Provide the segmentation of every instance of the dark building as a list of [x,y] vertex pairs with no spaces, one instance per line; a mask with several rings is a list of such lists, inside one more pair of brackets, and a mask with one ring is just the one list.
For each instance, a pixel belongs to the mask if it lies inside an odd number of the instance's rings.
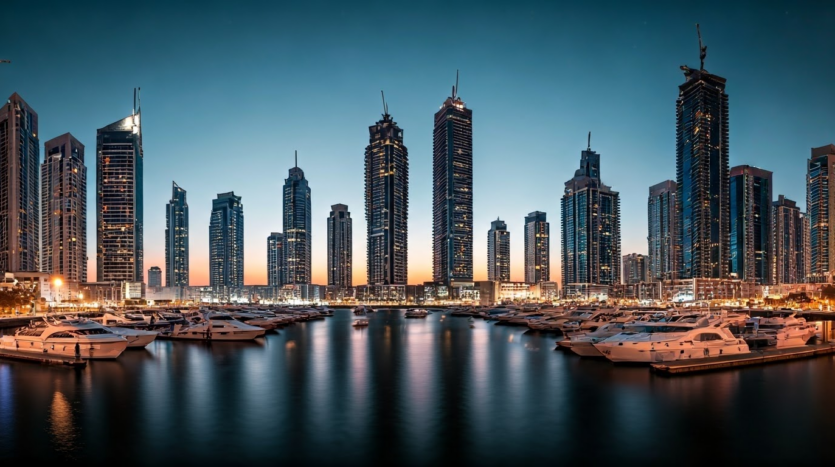
[[807,262],[804,257],[807,249],[806,238],[808,233],[807,220],[800,211],[795,202],[779,195],[778,200],[773,202],[772,217],[772,227],[774,254],[774,265],[771,283],[776,284],[790,283],[789,284],[805,282],[806,278],[805,266]]
[[157,266],[153,266],[148,269],[148,287],[162,287],[162,270]]
[[0,272],[33,272],[40,271],[40,240],[39,183],[38,178],[40,161],[38,131],[38,114],[15,92],[0,108]]
[[403,130],[399,128],[387,111],[385,102],[383,118],[374,125],[369,127],[369,143],[365,151],[365,204],[367,228],[367,285],[403,285],[407,283],[408,275],[408,204],[409,170],[408,151],[403,142]]
[[282,233],[272,232],[267,240],[267,271],[268,285],[274,287],[286,284],[285,271],[285,256],[284,251],[285,245],[284,236]]
[[136,100],[137,94],[135,90],[134,99],[134,112],[129,116],[97,130],[96,192],[97,196],[97,282],[143,282],[143,154],[140,118],[141,112]]
[[772,272],[772,237],[771,233],[772,197],[772,172],[754,167],[745,165],[732,168],[730,172],[730,271],[732,277],[761,284],[770,284]]
[[726,278],[729,271],[729,179],[728,96],[725,92],[726,79],[707,72],[703,67],[704,52],[702,48],[702,65],[698,71],[682,65],[686,82],[679,86],[679,96],[677,100],[676,149],[677,203],[677,229],[679,252],[679,279],[704,278]]
[[546,213],[538,211],[534,211],[525,217],[524,241],[525,253],[525,282],[531,284],[538,284],[542,282],[550,281],[550,253],[549,224],[546,218]]
[[829,282],[831,273],[835,270],[835,237],[830,231],[829,225],[835,225],[835,204],[831,198],[835,190],[835,173],[831,173],[835,164],[835,145],[830,145],[811,149],[811,157],[808,161],[807,184],[807,211],[809,226],[809,237],[810,261],[808,282]]
[[566,182],[561,204],[562,279],[564,287],[584,284],[597,285],[616,285],[620,283],[621,263],[620,209],[619,194],[601,181],[600,166],[600,155],[590,149],[590,134],[589,147],[581,153],[581,167],[575,173],[575,177]]
[[338,289],[346,289],[352,287],[352,221],[347,205],[341,204],[332,205],[332,210],[328,219],[328,286],[334,286]]
[[623,256],[622,260],[623,264],[623,283],[629,285],[634,284],[638,284],[643,282],[647,282],[648,264],[648,257],[642,254],[632,253]]
[[491,228],[488,232],[487,255],[488,281],[493,281],[506,282],[510,281],[510,235],[505,222],[498,219],[491,223]]
[[285,280],[287,284],[309,284],[311,280],[311,191],[303,171],[298,166],[296,153],[296,165],[289,170],[289,175],[285,182],[283,192],[283,228],[285,240]]
[[648,279],[652,281],[674,280],[678,272],[676,261],[678,255],[676,243],[677,238],[676,231],[676,217],[675,213],[676,201],[676,182],[668,180],[649,187],[648,212]]
[[185,190],[172,181],[172,198],[166,206],[166,241],[165,245],[166,265],[166,286],[171,287],[178,287],[189,286],[189,213]]
[[87,282],[87,210],[86,167],[84,163],[84,147],[70,132],[45,142],[45,158],[41,168],[41,177],[42,253],[41,272],[61,275],[66,281]]
[[209,229],[210,265],[210,285],[214,288],[222,287],[233,288],[243,287],[244,273],[244,216],[241,198],[232,192],[218,194],[213,203]]
[[452,89],[452,96],[446,99],[434,119],[433,195],[433,281],[451,285],[457,282],[473,282],[473,162],[472,139],[472,112],[458,96],[457,84]]

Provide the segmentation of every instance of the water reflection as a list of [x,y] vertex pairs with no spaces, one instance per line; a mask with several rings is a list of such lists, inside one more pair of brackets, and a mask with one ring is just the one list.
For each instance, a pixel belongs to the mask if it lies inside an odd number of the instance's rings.
[[64,395],[59,391],[55,391],[53,395],[52,401],[50,409],[49,423],[54,449],[66,456],[70,459],[74,459],[73,453],[80,447],[75,444],[82,434],[79,428],[75,425],[72,408],[70,403]]

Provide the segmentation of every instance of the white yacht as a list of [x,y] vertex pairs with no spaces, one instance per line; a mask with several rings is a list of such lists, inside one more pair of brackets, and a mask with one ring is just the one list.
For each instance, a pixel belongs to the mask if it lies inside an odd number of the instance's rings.
[[755,317],[748,320],[742,335],[749,342],[765,340],[769,345],[773,345],[779,349],[805,346],[815,335],[817,331],[815,324],[806,322],[805,318],[797,318],[795,312],[779,313],[766,317]]
[[356,319],[352,321],[352,326],[357,327],[365,327],[369,325],[369,320],[365,318],[359,318],[361,319]]
[[273,330],[277,328],[282,324],[283,320],[279,318],[266,316],[247,310],[245,311],[240,311],[229,313],[230,316],[239,321],[249,325],[259,327],[268,330]]
[[29,326],[21,328],[12,336],[3,336],[0,340],[0,347],[7,349],[40,354],[50,354],[71,357],[76,356],[76,344],[78,344],[80,357],[87,359],[113,359],[121,355],[128,346],[128,341],[125,337],[115,334],[110,330],[99,324],[85,319],[57,319],[53,317],[45,317],[41,320],[33,320]]
[[424,318],[428,316],[428,311],[424,309],[408,309],[405,313],[405,317],[408,318]]
[[626,331],[593,344],[605,357],[614,362],[624,362],[647,363],[688,359],[694,359],[727,355],[746,354],[751,352],[744,339],[736,337],[728,330],[727,325],[718,320],[711,325],[706,318],[702,318],[696,323],[645,323],[628,326]]
[[164,334],[165,337],[172,339],[195,340],[228,341],[239,341],[252,340],[265,334],[266,330],[260,327],[248,325],[235,319],[227,313],[208,313],[205,319],[201,322],[188,325],[175,324],[170,332]]
[[104,328],[110,331],[114,334],[124,337],[128,342],[128,348],[143,348],[155,340],[159,334],[157,331],[153,331],[140,329],[104,326]]
[[586,357],[605,357],[594,345],[595,344],[624,331],[625,323],[621,322],[608,322],[599,327],[595,331],[577,333],[564,340],[556,342],[560,348],[569,349],[579,356]]

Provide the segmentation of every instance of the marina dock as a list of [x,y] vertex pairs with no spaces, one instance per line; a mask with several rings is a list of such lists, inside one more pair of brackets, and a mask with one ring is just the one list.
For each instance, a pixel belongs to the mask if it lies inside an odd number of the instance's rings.
[[826,343],[786,349],[760,350],[752,350],[750,354],[704,358],[690,361],[676,361],[651,364],[651,371],[657,374],[668,376],[672,376],[743,367],[826,355],[835,354],[835,343]]
[[84,368],[87,364],[87,360],[83,359],[76,359],[72,357],[65,357],[46,353],[40,354],[29,352],[24,352],[7,349],[0,349],[0,359],[4,359],[29,362],[38,363],[49,365],[56,365],[67,366],[77,368]]

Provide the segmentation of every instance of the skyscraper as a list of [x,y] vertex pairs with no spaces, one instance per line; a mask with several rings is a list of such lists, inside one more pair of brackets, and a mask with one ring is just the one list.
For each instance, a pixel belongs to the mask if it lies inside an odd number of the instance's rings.
[[800,213],[800,221],[798,227],[799,237],[797,251],[797,262],[798,276],[797,278],[799,282],[811,282],[811,252],[810,223],[808,213]]
[[62,276],[66,281],[87,282],[87,212],[86,167],[84,163],[84,147],[70,132],[45,142],[45,158],[41,168],[42,253],[41,271]]
[[772,198],[772,172],[747,165],[733,167],[730,172],[730,273],[743,280],[755,282],[759,284],[770,284],[772,272],[772,236],[771,232]]
[[332,205],[332,210],[328,219],[328,285],[341,289],[351,288],[352,284],[352,221],[347,205],[341,204]]
[[809,230],[805,228],[806,220],[794,202],[779,194],[778,200],[773,202],[772,219],[772,229],[774,250],[773,273],[771,284],[800,283],[805,281],[805,263],[804,259],[805,249],[804,238]]
[[166,206],[166,241],[165,245],[166,265],[166,286],[171,287],[183,287],[189,285],[189,213],[185,190],[172,181],[172,198]]
[[162,270],[157,266],[153,266],[148,269],[148,287],[162,287]]
[[452,96],[446,99],[434,119],[433,196],[433,275],[434,281],[449,285],[459,282],[469,282],[473,280],[473,164],[472,139],[472,112],[457,94],[458,88],[456,79],[456,86],[452,88]]
[[97,198],[97,282],[143,282],[143,161],[142,136],[140,120],[141,111],[137,103],[137,89],[134,95],[134,112],[129,116],[97,130],[96,190]]
[[677,238],[676,229],[677,224],[675,212],[676,202],[676,182],[668,180],[649,187],[648,212],[648,281],[672,280],[676,278],[678,271],[676,263],[677,253],[676,242]]
[[268,285],[274,287],[285,285],[285,263],[284,252],[285,242],[283,233],[273,232],[268,236],[267,243],[267,271]]
[[624,284],[636,284],[647,281],[648,265],[648,256],[636,253],[624,255],[622,258],[623,266],[623,280]]
[[498,218],[491,223],[491,228],[488,232],[487,252],[488,281],[510,281],[510,234],[507,230],[506,223]]
[[543,282],[550,281],[550,254],[549,231],[549,224],[546,220],[546,213],[538,211],[534,211],[525,217],[525,236],[524,240],[525,252],[525,283],[536,284]]
[[407,251],[408,223],[408,195],[409,169],[408,152],[403,142],[403,130],[399,128],[387,111],[387,106],[384,101],[383,118],[374,125],[369,127],[369,143],[365,151],[365,204],[367,227],[367,284],[372,285],[406,285],[408,277],[408,258]]
[[287,284],[309,284],[311,280],[311,191],[302,171],[297,164],[297,152],[296,154],[296,165],[289,170],[289,175],[285,182],[283,192],[283,226],[285,241],[285,280]]
[[213,288],[222,287],[238,288],[243,286],[244,272],[244,216],[241,198],[232,192],[218,194],[213,203],[209,229],[210,263],[210,284]]
[[830,231],[829,226],[835,224],[835,203],[830,202],[832,194],[835,193],[835,174],[830,173],[835,165],[835,144],[811,149],[811,157],[808,161],[807,184],[807,211],[809,226],[809,240],[810,258],[808,282],[828,282],[828,277],[835,269],[835,236]]
[[0,108],[0,272],[26,271],[33,272],[40,271],[40,238],[38,169],[40,161],[38,131],[38,114],[15,92]]
[[588,149],[581,152],[581,163],[573,178],[565,183],[564,195],[561,200],[562,266],[562,276],[563,286],[574,284],[614,285],[620,283],[621,265],[620,209],[619,194],[601,181],[600,168],[600,155],[590,149],[590,133]]
[[677,244],[680,249],[678,263],[680,279],[701,278],[723,278],[729,274],[729,195],[728,96],[725,92],[726,79],[709,73],[703,67],[706,48],[701,48],[701,68],[697,70],[682,66],[686,80],[679,88],[679,96],[677,100],[676,148],[677,204]]

